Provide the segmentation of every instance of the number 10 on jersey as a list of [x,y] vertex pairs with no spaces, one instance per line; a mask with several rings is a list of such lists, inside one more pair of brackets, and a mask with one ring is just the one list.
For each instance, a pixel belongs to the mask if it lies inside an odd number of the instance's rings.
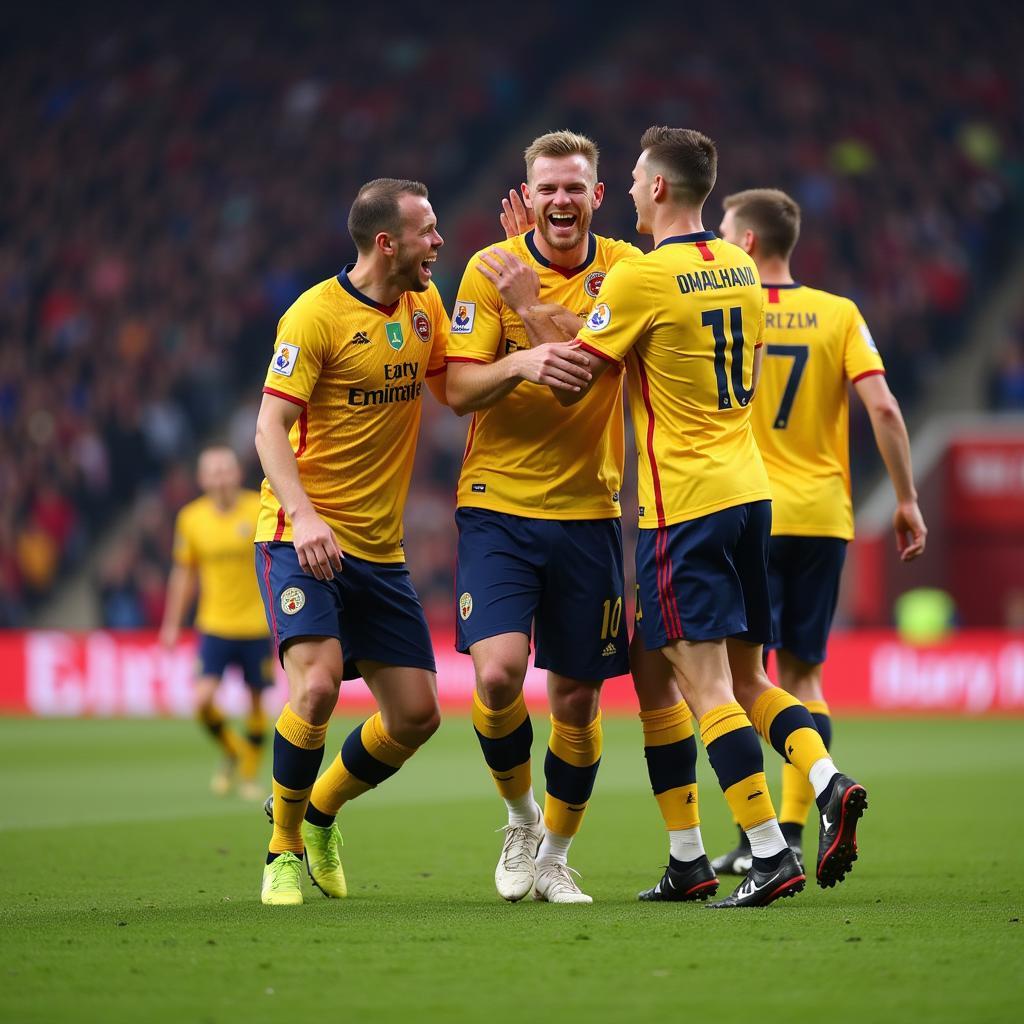
[[722,410],[733,408],[733,397],[742,408],[748,404],[753,394],[753,388],[748,389],[743,386],[744,342],[741,307],[730,307],[729,312],[729,326],[732,342],[732,356],[731,375],[732,397],[729,388],[729,376],[726,372],[726,356],[727,342],[725,326],[725,309],[706,310],[702,314],[702,326],[711,327],[715,343],[714,362],[718,395],[718,408]]

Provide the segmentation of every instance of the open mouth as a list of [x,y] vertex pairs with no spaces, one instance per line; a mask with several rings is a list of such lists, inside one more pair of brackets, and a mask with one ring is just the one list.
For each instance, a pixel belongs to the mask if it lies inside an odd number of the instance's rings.
[[436,253],[421,262],[421,269],[428,278],[432,276],[431,265],[436,261],[437,257]]
[[572,212],[551,212],[547,217],[549,224],[556,228],[569,229],[576,225],[578,218],[576,214]]

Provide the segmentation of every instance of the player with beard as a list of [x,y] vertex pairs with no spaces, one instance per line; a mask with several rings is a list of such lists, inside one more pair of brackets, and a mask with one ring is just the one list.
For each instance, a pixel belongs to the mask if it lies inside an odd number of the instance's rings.
[[[588,357],[565,343],[545,342],[552,334],[571,340],[596,299],[605,275],[618,261],[639,253],[631,244],[594,236],[589,227],[605,191],[597,175],[598,150],[589,138],[561,130],[537,138],[525,151],[527,179],[522,192],[535,216],[535,227],[475,255],[466,269],[455,304],[448,353],[448,401],[457,414],[473,413],[458,490],[457,648],[473,657],[476,683],[472,721],[488,767],[507,808],[508,822],[494,880],[500,896],[513,902],[527,896],[558,903],[590,902],[567,866],[568,850],[590,799],[601,754],[600,691],[603,680],[627,671],[626,630],[622,628],[623,582],[619,499],[624,453],[621,375],[606,374],[591,403],[565,411],[547,387],[574,389],[589,380]],[[531,772],[532,727],[522,693],[533,634],[537,666],[547,669],[552,728],[544,767],[546,794],[543,813],[534,799]]]
[[[340,835],[334,819],[342,805],[391,777],[439,726],[434,659],[426,621],[403,560],[402,515],[413,465],[424,381],[443,402],[447,319],[430,271],[442,242],[425,186],[417,182],[378,178],[360,188],[347,222],[359,255],[355,263],[301,295],[281,319],[258,418],[256,446],[266,475],[256,536],[256,563],[267,619],[289,681],[289,699],[276,725],[273,755],[273,794],[266,804],[274,825],[261,890],[264,904],[300,904],[302,856],[314,883],[328,897],[344,897],[347,891],[339,856]],[[380,710],[350,734],[332,764],[318,777],[326,734],[342,680],[362,676]]]

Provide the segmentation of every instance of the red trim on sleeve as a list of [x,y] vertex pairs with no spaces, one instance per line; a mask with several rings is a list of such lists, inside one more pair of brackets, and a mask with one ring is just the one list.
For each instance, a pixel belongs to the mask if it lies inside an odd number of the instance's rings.
[[755,344],[755,350],[763,347],[764,343],[765,342],[759,342]]
[[427,369],[425,376],[430,377],[436,376],[445,372],[446,372],[446,366],[441,366],[443,367],[437,369],[431,370]]
[[447,356],[446,354],[445,359],[446,363],[456,362],[481,364],[485,365],[487,364],[487,360],[470,357]]
[[272,388],[268,386],[264,386],[263,393],[278,397],[299,406],[304,409],[307,407],[307,401],[297,397]]
[[704,261],[714,261],[715,257],[706,242],[702,241],[695,242],[695,244]]
[[283,508],[279,507],[277,514],[277,525],[274,537],[274,541],[279,541],[282,539],[285,526],[285,515]]
[[609,355],[600,351],[577,338],[575,342],[580,349],[596,356],[604,361],[617,366],[621,361],[616,359]]
[[768,286],[767,290],[768,292],[768,302],[772,304],[776,304],[780,303],[780,295],[779,288],[777,287]]
[[851,383],[855,383],[862,379],[872,376],[879,375],[885,375],[885,371],[881,369],[874,369],[863,372],[851,380]]

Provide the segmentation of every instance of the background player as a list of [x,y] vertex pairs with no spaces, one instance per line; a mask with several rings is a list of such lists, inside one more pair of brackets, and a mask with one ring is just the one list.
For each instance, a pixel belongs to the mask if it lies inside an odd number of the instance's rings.
[[[443,402],[447,316],[431,278],[431,267],[443,242],[424,185],[411,181],[379,178],[361,187],[349,215],[349,230],[358,251],[357,262],[301,295],[282,318],[258,418],[257,449],[265,472],[255,554],[267,616],[288,677],[290,699],[276,724],[273,794],[267,805],[273,824],[261,899],[268,904],[301,904],[301,861],[305,851],[310,878],[329,897],[344,897],[348,892],[339,856],[340,835],[334,819],[342,805],[391,777],[439,726],[434,660],[426,620],[405,566],[402,545],[402,515],[413,465],[424,381]],[[326,732],[342,679],[362,676],[381,709],[346,738],[340,753],[318,779]]]
[[[508,901],[528,895],[553,902],[590,902],[569,873],[566,855],[589,801],[601,754],[599,695],[602,680],[626,671],[627,647],[622,627],[623,585],[619,499],[624,449],[620,375],[608,374],[587,406],[566,412],[544,386],[569,389],[589,379],[588,357],[564,343],[543,343],[553,329],[549,311],[534,312],[538,304],[555,304],[583,317],[590,311],[608,269],[637,250],[628,244],[594,236],[588,228],[605,190],[597,175],[598,148],[587,138],[564,130],[539,137],[525,151],[527,180],[524,191],[537,226],[473,257],[459,286],[448,356],[448,399],[457,414],[473,413],[458,490],[457,647],[472,655],[476,677],[473,722],[485,759],[509,813],[495,875],[496,890]],[[547,669],[552,728],[545,764],[546,796],[543,817],[533,795],[531,769],[532,727],[522,693],[534,631],[537,666]],[[580,320],[571,315],[568,334],[554,327],[555,337],[573,338]]]
[[[172,569],[168,581],[160,641],[167,647],[175,646],[188,611],[199,590],[195,622],[199,635],[196,688],[196,716],[226,753],[223,765],[211,779],[211,789],[220,796],[229,793],[238,778],[240,795],[250,800],[261,797],[263,790],[257,778],[266,724],[261,702],[262,691],[272,684],[272,650],[252,560],[252,546],[260,504],[259,493],[242,488],[242,474],[235,451],[225,445],[212,445],[200,452],[196,474],[202,495],[182,508],[176,519]],[[216,702],[216,692],[226,667],[233,665],[240,668],[252,702],[245,723],[244,738],[232,729]]]
[[[751,421],[769,478],[773,501],[769,567],[777,666],[779,684],[809,707],[827,748],[831,746],[832,724],[822,688],[822,670],[847,544],[854,536],[850,485],[848,381],[864,404],[897,498],[893,522],[900,559],[908,563],[924,551],[926,532],[914,487],[909,442],[899,406],[886,384],[883,362],[859,310],[851,300],[797,284],[791,275],[790,258],[800,233],[800,208],[791,197],[775,189],[754,189],[727,196],[720,235],[749,254],[758,268],[766,300],[766,360]],[[814,794],[800,772],[787,762],[783,767],[780,824],[790,846],[802,857],[802,831]],[[738,847],[713,861],[718,872],[743,875],[750,865],[749,846],[741,829]]]
[[[753,866],[737,891],[714,907],[762,906],[804,887],[804,873],[782,836],[768,792],[760,747],[753,726],[809,773],[824,816],[818,880],[830,885],[846,872],[853,852],[853,828],[866,803],[864,788],[837,772],[806,709],[795,698],[768,683],[761,664],[762,644],[772,638],[766,562],[771,515],[767,477],[749,424],[749,405],[756,383],[763,300],[756,271],[747,254],[703,230],[700,212],[716,178],[717,154],[711,139],[691,130],[655,127],[644,133],[630,191],[636,205],[638,231],[654,235],[655,252],[621,262],[606,279],[601,298],[580,334],[580,346],[597,357],[592,380],[578,392],[554,391],[562,403],[578,402],[610,368],[625,358],[636,385],[630,389],[631,409],[640,444],[640,531],[637,552],[641,636],[647,649],[660,649],[672,664],[680,690],[699,719],[702,737],[726,798],[752,843]],[[683,867],[691,883],[697,875],[715,878],[705,855]]]

